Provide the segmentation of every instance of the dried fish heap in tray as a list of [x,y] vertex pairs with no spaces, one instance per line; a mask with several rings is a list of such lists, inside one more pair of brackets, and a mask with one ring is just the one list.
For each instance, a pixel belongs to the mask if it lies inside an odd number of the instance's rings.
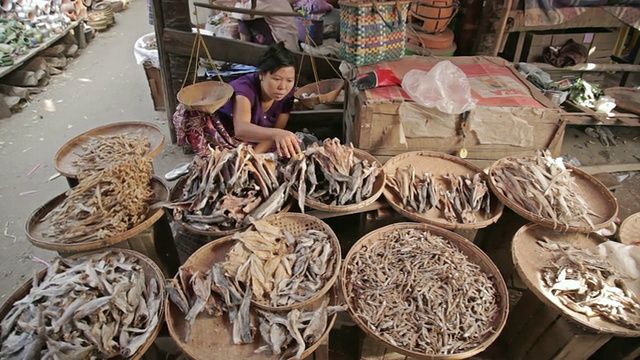
[[52,239],[56,242],[69,244],[87,242],[113,237],[130,229],[144,220],[149,207],[149,202],[153,197],[151,182],[153,171],[151,159],[137,156],[127,156],[99,171],[81,178],[78,185],[67,192],[66,197],[62,202],[44,217],[40,221],[49,221],[50,227],[42,235]]
[[73,161],[73,165],[78,169],[77,178],[82,178],[103,170],[108,166],[112,164],[123,160],[131,156],[135,156],[142,157],[149,153],[151,146],[149,139],[145,136],[141,134],[118,134],[114,135],[106,135],[90,137],[86,144],[82,144],[82,153],[78,154],[79,158]]
[[576,248],[567,243],[553,242],[545,237],[537,243],[549,252],[551,257],[548,265],[542,269],[540,275],[544,285],[565,306],[571,310],[585,315],[590,318],[599,316],[621,326],[635,330],[640,329],[640,304],[636,295],[626,286],[623,277],[615,272],[614,268],[606,258],[598,254],[592,253],[586,249]]
[[410,165],[408,167],[396,169],[396,173],[392,176],[388,176],[389,185],[402,200],[402,206],[408,211],[420,214],[425,214],[435,207],[442,212],[448,222],[472,224],[481,219],[487,219],[491,217],[490,198],[491,194],[485,181],[480,174],[459,176],[451,174],[442,175],[440,180],[434,174],[427,172],[421,175],[416,173],[415,168]]
[[252,147],[241,145],[235,149],[210,149],[209,157],[197,158],[190,167],[190,172],[178,199],[173,199],[173,203],[167,205],[173,212],[173,217],[204,231],[221,231],[242,228],[251,224],[249,218],[260,219],[280,211],[287,197],[287,187],[285,183],[280,184],[276,167],[276,159],[274,154],[256,154]]
[[285,180],[290,183],[290,192],[296,192],[299,208],[304,212],[305,199],[308,198],[326,205],[339,206],[360,203],[373,195],[376,178],[381,170],[377,163],[371,163],[364,159],[359,159],[355,156],[353,147],[341,145],[338,138],[324,140],[322,147],[315,142],[302,153],[292,158],[282,170]]
[[496,285],[476,264],[470,262],[465,254],[447,240],[428,231],[416,229],[395,229],[386,236],[354,253],[353,260],[346,264],[345,290],[352,312],[372,332],[394,346],[413,352],[429,355],[456,354],[471,350],[479,346],[496,330],[492,325],[493,321],[499,314]]
[[225,273],[239,289],[251,289],[255,303],[273,307],[293,306],[311,298],[324,288],[328,280],[333,277],[335,265],[340,254],[335,251],[329,235],[323,231],[310,229],[296,236],[264,221],[255,221],[252,229],[233,235],[238,242],[229,250],[224,265]]
[[162,297],[156,280],[152,277],[147,287],[144,271],[135,258],[119,252],[109,252],[78,259],[54,258],[41,282],[34,276],[32,288],[25,297],[15,302],[1,324],[1,341],[0,358],[31,359],[79,359],[123,357],[129,358],[151,339],[160,322]]
[[[329,317],[337,312],[346,310],[346,305],[336,306],[329,306],[329,296],[326,296],[319,308],[314,310],[294,309],[287,312],[270,312],[262,310],[258,310],[258,328],[261,338],[266,343],[255,351],[257,353],[265,352],[274,355],[282,354],[281,359],[293,359],[300,360],[307,347],[319,341],[327,329]],[[296,346],[291,346],[294,342]]]
[[535,158],[519,158],[515,160],[504,159],[500,161],[500,166],[493,169],[492,178],[495,186],[500,193],[519,207],[539,217],[552,220],[555,228],[567,228],[573,225],[583,225],[594,229],[594,224],[590,216],[602,217],[594,212],[578,192],[578,187],[571,175],[571,171],[566,168],[561,158],[554,159],[547,150],[538,150]]

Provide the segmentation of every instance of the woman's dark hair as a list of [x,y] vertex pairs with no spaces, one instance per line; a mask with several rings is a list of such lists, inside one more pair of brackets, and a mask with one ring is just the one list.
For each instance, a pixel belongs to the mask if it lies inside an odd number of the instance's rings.
[[279,42],[268,47],[266,51],[260,56],[258,70],[262,73],[273,73],[284,67],[290,67],[288,66],[296,67],[296,59],[292,52],[285,47],[283,42]]

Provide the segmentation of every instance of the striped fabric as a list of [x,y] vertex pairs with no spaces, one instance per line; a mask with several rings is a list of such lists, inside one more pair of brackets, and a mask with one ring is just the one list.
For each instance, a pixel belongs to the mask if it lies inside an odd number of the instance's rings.
[[355,65],[365,65],[398,59],[402,57],[405,51],[405,21],[408,13],[409,1],[366,2],[340,1],[340,34],[341,54],[344,60]]

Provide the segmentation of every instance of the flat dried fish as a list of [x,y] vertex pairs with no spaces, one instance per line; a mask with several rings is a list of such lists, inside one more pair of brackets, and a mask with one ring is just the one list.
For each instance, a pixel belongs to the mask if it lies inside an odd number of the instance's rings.
[[324,140],[323,145],[313,144],[297,156],[291,158],[287,165],[282,168],[284,179],[290,184],[290,191],[296,191],[300,209],[304,213],[304,199],[309,198],[328,205],[343,205],[359,203],[372,196],[375,180],[381,170],[377,163],[370,164],[367,160],[358,159],[354,154],[353,146],[343,146],[338,138]]
[[[120,252],[108,252],[77,260],[55,258],[41,282],[35,283],[27,295],[14,303],[12,308],[2,321],[0,358],[41,359],[64,359],[130,357],[147,342],[159,323],[159,313],[162,299],[155,278],[147,284],[142,267],[137,264],[137,260]],[[90,266],[98,279],[92,279],[85,270]],[[137,299],[128,298],[129,294]],[[104,285],[97,288],[96,284]]]
[[234,149],[211,149],[208,156],[194,159],[189,169],[189,174],[179,198],[164,206],[173,210],[174,217],[202,230],[220,231],[240,228],[250,225],[249,218],[259,219],[278,212],[284,204],[288,194],[286,185],[281,185],[276,168],[276,160],[273,154],[256,154],[251,146],[241,145]]
[[139,157],[143,157],[150,152],[151,146],[149,139],[143,134],[128,133],[130,134],[103,135],[91,137],[82,146],[78,158],[73,161],[72,165],[78,169],[77,177],[81,179],[95,173],[103,170],[110,165],[132,156]]
[[544,284],[549,291],[559,299],[561,303],[571,310],[585,315],[589,318],[599,316],[614,323],[634,330],[640,328],[640,304],[636,295],[625,286],[624,278],[615,272],[614,268],[606,258],[598,254],[591,253],[588,249],[577,248],[567,243],[555,242],[547,238],[543,238],[537,243],[549,252],[549,264],[542,269],[540,274]]
[[417,174],[413,165],[401,168],[397,168],[395,174],[387,176],[388,182],[391,188],[402,201],[402,205],[405,210],[419,214],[424,214],[435,208],[441,209],[442,214],[447,221],[458,223],[475,223],[479,220],[487,219],[491,216],[490,203],[490,193],[486,182],[480,174],[457,176],[450,174],[443,175],[438,178],[433,174],[428,172]]
[[496,330],[491,325],[498,314],[497,292],[494,283],[476,264],[470,262],[464,254],[447,240],[430,232],[416,229],[400,229],[391,232],[383,239],[364,247],[354,254],[353,261],[347,264],[346,294],[356,316],[373,332],[395,346],[412,351],[431,355],[442,354],[454,354],[475,348]]
[[513,161],[506,159],[501,161],[501,166],[495,168],[493,175],[494,182],[499,192],[520,207],[534,215],[548,219],[553,222],[556,229],[565,229],[571,226],[586,226],[594,228],[593,217],[601,218],[601,216],[592,211],[589,205],[580,194],[579,187],[571,176],[571,171],[566,168],[561,158],[554,159],[547,150],[542,151],[538,150],[535,158],[523,158]]
[[333,249],[329,235],[324,232],[311,229],[295,236],[272,225],[263,220],[253,222],[254,226],[246,231],[234,234],[234,239],[239,240],[229,251],[223,265],[226,276],[232,279],[238,289],[251,288],[254,300],[260,303],[274,307],[291,305],[307,300],[316,294],[334,274],[334,267],[339,255]]
[[153,174],[153,167],[150,159],[136,156],[129,156],[107,166],[103,170],[81,178],[78,185],[67,192],[65,199],[40,221],[49,221],[50,227],[41,234],[46,237],[61,243],[80,243],[103,239],[115,236],[130,229],[144,220],[153,196],[151,181]]

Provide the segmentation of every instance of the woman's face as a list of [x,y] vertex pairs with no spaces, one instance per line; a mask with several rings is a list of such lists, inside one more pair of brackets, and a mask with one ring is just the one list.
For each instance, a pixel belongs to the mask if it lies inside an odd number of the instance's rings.
[[281,68],[274,72],[262,74],[261,79],[262,89],[264,94],[268,99],[281,100],[292,90],[295,80],[295,69],[291,66]]

